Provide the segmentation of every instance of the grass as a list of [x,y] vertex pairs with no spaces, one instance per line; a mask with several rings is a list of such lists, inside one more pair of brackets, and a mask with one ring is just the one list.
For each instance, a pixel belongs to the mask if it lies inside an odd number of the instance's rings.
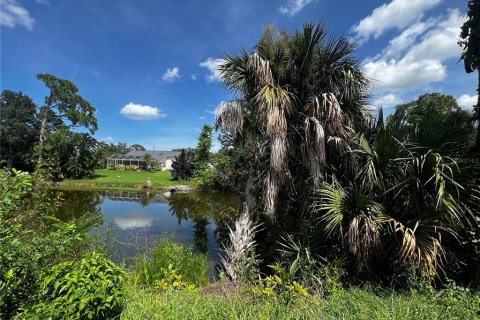
[[320,300],[318,304],[302,300],[288,306],[250,297],[237,291],[226,297],[199,292],[177,291],[169,291],[163,292],[148,290],[130,289],[127,298],[126,306],[120,318],[123,319],[262,319],[374,319],[480,319],[480,297],[469,293],[464,295],[452,294],[448,290],[434,294],[423,295],[418,293],[404,294],[389,292],[379,295],[368,289],[352,288],[338,292],[324,299]]
[[149,178],[154,188],[164,189],[176,185],[187,185],[195,187],[195,181],[193,180],[186,181],[182,180],[176,181],[171,180],[171,175],[170,171],[158,171],[154,172],[136,171],[125,171],[102,169],[96,169],[93,178],[77,180],[69,179],[62,181],[59,187],[61,189],[82,189],[87,188],[90,190],[95,190],[120,189],[124,190],[129,189],[138,189],[138,186],[146,183]]

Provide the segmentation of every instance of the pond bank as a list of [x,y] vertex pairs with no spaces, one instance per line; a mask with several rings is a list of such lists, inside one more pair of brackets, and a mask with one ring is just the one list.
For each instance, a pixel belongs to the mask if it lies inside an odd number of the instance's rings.
[[192,191],[196,190],[196,181],[193,179],[188,181],[184,180],[175,181],[171,180],[171,173],[168,171],[149,172],[145,171],[126,171],[102,169],[96,169],[92,178],[79,180],[69,179],[60,182],[54,185],[48,186],[54,189],[67,190],[89,190],[96,191],[107,190],[138,191],[144,189],[153,189],[158,191],[174,189],[178,191]]

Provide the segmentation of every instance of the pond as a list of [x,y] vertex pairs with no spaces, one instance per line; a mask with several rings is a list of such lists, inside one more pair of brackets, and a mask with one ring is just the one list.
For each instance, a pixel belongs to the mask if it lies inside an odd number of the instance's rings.
[[215,265],[219,263],[222,243],[228,236],[228,225],[233,222],[239,210],[240,200],[238,196],[218,193],[165,193],[139,192],[57,191],[64,200],[58,215],[63,220],[70,220],[81,216],[88,212],[100,212],[103,216],[103,223],[98,229],[93,231],[103,235],[107,234],[111,244],[111,259],[116,262],[129,264],[136,253],[143,252],[152,246],[156,238],[163,236],[170,236],[176,241],[193,247],[194,251],[204,253],[212,263],[212,270],[215,270]]

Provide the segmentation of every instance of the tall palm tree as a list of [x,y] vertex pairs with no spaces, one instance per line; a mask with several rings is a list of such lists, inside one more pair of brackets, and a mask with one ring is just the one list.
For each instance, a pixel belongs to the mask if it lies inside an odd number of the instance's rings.
[[355,47],[347,37],[327,38],[327,32],[322,25],[305,24],[302,30],[291,34],[276,31],[271,27],[266,28],[263,35],[251,52],[243,51],[238,55],[227,55],[219,68],[223,85],[234,93],[237,99],[221,104],[216,111],[216,129],[220,127],[240,143],[247,136],[254,139],[257,145],[257,151],[250,167],[250,176],[246,188],[247,202],[240,226],[251,226],[248,220],[259,213],[264,213],[273,220],[292,205],[279,206],[280,201],[293,204],[300,215],[308,208],[312,188],[324,181],[328,173],[334,173],[340,176],[352,176],[354,159],[351,155],[351,143],[354,130],[364,127],[367,117],[366,101],[370,81],[362,74],[358,61],[352,57]]

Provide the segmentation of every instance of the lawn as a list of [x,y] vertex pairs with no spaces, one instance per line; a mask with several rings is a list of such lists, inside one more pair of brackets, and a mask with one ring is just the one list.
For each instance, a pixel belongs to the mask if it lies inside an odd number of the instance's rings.
[[78,189],[82,188],[97,189],[114,189],[137,188],[141,185],[146,183],[149,179],[155,188],[164,189],[176,185],[188,185],[194,187],[196,182],[193,180],[186,181],[182,180],[176,181],[171,180],[171,175],[170,171],[159,171],[155,172],[137,171],[125,171],[102,169],[96,169],[93,178],[77,180],[69,179],[62,181],[59,187],[63,189]]

